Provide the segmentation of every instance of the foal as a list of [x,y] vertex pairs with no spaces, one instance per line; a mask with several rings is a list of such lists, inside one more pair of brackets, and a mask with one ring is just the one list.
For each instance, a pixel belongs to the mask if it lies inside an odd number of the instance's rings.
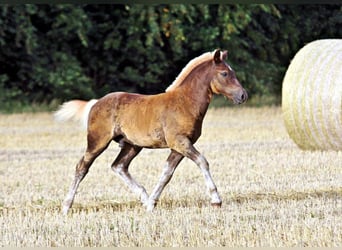
[[[212,52],[208,52],[190,61],[175,80],[167,89],[165,93],[154,95],[144,95],[121,92],[110,93],[98,100],[93,100],[89,102],[74,100],[64,103],[55,114],[56,120],[68,120],[73,118],[87,122],[87,147],[85,152],[76,167],[75,176],[63,206],[63,213],[67,213],[72,205],[78,186],[87,173],[94,160],[104,151],[113,140],[119,143],[121,150],[111,167],[140,199],[149,212],[153,210],[163,190],[171,178],[177,166],[185,156],[195,162],[202,172],[211,197],[211,205],[220,206],[222,202],[210,173],[208,163],[204,156],[198,152],[193,145],[201,135],[202,123],[213,94],[221,94],[232,100],[236,104],[241,104],[247,100],[247,93],[237,79],[233,69],[224,61],[227,57],[227,51],[216,50]],[[159,181],[149,196],[145,188],[133,179],[128,170],[129,164],[143,148],[167,148],[171,149]]]

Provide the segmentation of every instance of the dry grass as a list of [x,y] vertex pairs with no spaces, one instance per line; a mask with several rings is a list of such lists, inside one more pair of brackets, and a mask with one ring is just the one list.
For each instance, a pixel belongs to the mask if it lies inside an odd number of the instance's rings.
[[[74,123],[59,124],[54,122],[50,113],[6,115],[0,115],[0,176],[1,180],[0,195],[0,246],[342,246],[342,152],[303,152],[289,139],[283,124],[280,108],[238,108],[210,109],[204,123],[202,136],[196,145],[205,155],[211,165],[211,172],[223,199],[222,209],[211,208],[202,175],[194,163],[186,159],[180,165],[164,192],[154,214],[146,213],[142,206],[109,167],[119,149],[114,143],[95,162],[86,178],[81,184],[73,208],[68,216],[60,214],[60,206],[73,177],[75,165],[81,156],[85,146],[85,133]],[[131,168],[132,175],[150,191],[156,183],[169,150],[144,150],[133,162]]]

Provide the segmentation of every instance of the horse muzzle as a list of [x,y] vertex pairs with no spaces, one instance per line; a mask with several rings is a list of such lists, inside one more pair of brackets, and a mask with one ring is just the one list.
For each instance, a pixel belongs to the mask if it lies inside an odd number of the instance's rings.
[[237,93],[234,93],[233,98],[233,103],[236,104],[241,104],[246,102],[248,98],[248,95],[246,90],[242,88],[239,92],[238,90]]

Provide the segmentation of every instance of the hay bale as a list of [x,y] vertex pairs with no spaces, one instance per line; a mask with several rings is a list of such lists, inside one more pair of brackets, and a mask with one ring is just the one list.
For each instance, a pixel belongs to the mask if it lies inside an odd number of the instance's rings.
[[326,39],[312,42],[303,47],[295,56],[288,68],[283,81],[282,96],[282,108],[283,116],[286,128],[290,136],[293,140],[301,149],[310,150],[342,150],[342,39]]

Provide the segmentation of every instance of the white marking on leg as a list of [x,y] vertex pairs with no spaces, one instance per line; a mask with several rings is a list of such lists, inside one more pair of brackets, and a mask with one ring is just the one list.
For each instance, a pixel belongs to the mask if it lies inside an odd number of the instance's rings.
[[146,204],[147,210],[151,212],[154,208],[160,196],[166,185],[167,185],[171,178],[175,169],[175,168],[170,167],[169,163],[167,162],[164,167],[163,171],[158,183],[155,187],[150,196]]
[[65,199],[64,198],[63,207],[62,213],[65,215],[67,214],[73,202],[76,192],[78,186],[80,181],[79,178],[75,178],[75,179]]
[[63,209],[62,211],[65,216],[68,212],[68,211],[70,208],[73,201],[74,197],[73,193],[69,192],[69,193],[65,199],[63,203]]
[[154,209],[156,204],[156,201],[152,200],[149,200],[143,205],[146,206],[146,211],[149,212],[153,212]]
[[209,169],[209,165],[206,159],[201,155],[199,155],[195,161],[196,163],[200,168],[205,179],[206,184],[209,192],[211,196],[211,203],[214,204],[221,204],[222,202],[217,190],[217,188],[211,176]]
[[148,199],[148,195],[144,187],[138,184],[132,177],[129,173],[127,169],[125,169],[123,164],[120,164],[112,168],[118,175],[126,184],[140,199],[142,203],[145,203]]

